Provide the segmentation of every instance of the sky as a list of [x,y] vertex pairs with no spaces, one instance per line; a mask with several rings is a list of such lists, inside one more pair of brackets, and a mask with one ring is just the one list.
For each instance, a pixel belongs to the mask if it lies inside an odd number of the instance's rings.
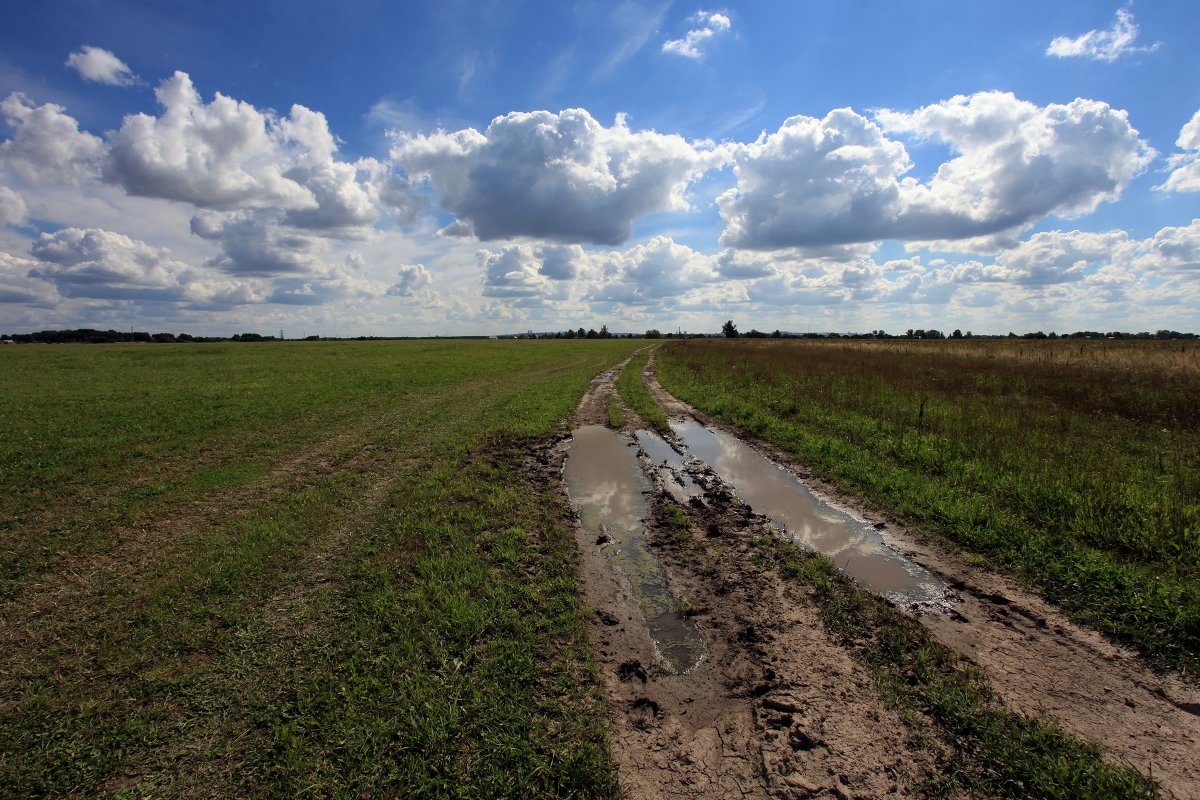
[[1200,331],[1200,5],[1192,0],[1038,0],[795,0],[747,3],[440,0],[437,4],[376,1],[7,0],[0,9],[0,334],[85,326],[225,336],[243,332],[305,336],[494,334],[574,328],[715,332],[730,318],[742,329],[840,332],[931,328],[988,334],[1037,331]]

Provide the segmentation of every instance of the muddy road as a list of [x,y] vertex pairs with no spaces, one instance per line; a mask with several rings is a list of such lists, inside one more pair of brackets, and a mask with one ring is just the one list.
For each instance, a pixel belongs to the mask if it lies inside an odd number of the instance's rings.
[[[1011,709],[1048,718],[1070,732],[1100,745],[1114,763],[1133,764],[1177,797],[1200,797],[1200,695],[1178,678],[1153,674],[1136,657],[1077,625],[1007,578],[982,572],[817,481],[775,449],[699,413],[667,394],[653,377],[653,358],[644,375],[655,399],[672,420],[674,446],[646,430],[632,410],[621,434],[603,428],[618,369],[599,375],[569,423],[575,432],[538,460],[548,482],[559,468],[582,519],[576,534],[582,558],[583,598],[596,615],[590,631],[609,704],[610,743],[630,797],[913,797],[948,757],[885,704],[867,671],[828,633],[805,586],[761,566],[753,542],[757,537],[782,535],[825,552],[849,574],[913,614],[941,641],[986,671],[997,693]],[[811,495],[813,504],[792,500],[794,484]],[[840,525],[844,530],[831,542],[825,530]],[[687,505],[690,520],[680,518],[676,504]]]

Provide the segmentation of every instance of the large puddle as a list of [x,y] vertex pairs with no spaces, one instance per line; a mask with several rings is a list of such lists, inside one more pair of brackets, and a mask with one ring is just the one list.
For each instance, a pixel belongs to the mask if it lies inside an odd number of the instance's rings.
[[603,537],[612,541],[603,550],[609,560],[625,574],[647,622],[649,633],[661,657],[677,672],[682,673],[696,665],[703,654],[702,643],[694,626],[678,610],[666,590],[665,580],[655,557],[648,549],[643,521],[649,513],[646,494],[651,488],[640,466],[635,449],[626,438],[602,426],[587,426],[575,430],[564,470],[564,479],[571,502],[578,510],[583,528],[599,540]]
[[945,586],[922,567],[906,559],[888,545],[873,527],[816,497],[797,477],[735,437],[691,421],[671,421],[672,429],[686,445],[689,453],[706,462],[755,512],[765,515],[791,539],[826,555],[846,573],[863,585],[899,604],[939,599]]

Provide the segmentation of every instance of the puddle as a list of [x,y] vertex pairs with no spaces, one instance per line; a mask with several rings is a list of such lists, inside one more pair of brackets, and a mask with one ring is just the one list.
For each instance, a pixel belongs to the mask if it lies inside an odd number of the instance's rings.
[[928,571],[907,559],[890,547],[873,527],[818,498],[795,476],[732,435],[689,421],[671,421],[671,427],[686,445],[690,454],[705,461],[755,512],[766,516],[790,538],[831,558],[837,566],[861,584],[899,604],[940,599],[945,587]]
[[654,432],[639,429],[635,434],[638,442],[655,468],[664,486],[676,502],[687,503],[691,498],[703,496],[703,491],[685,471],[686,457],[678,452],[666,441]]
[[596,538],[607,536],[612,541],[602,549],[607,558],[625,574],[647,622],[650,636],[663,659],[676,672],[685,672],[699,662],[703,652],[701,640],[694,626],[678,612],[666,589],[665,580],[655,557],[648,549],[643,522],[649,512],[646,495],[651,489],[638,461],[637,452],[626,438],[602,426],[585,426],[574,431],[563,475],[571,502],[578,510],[584,530]]

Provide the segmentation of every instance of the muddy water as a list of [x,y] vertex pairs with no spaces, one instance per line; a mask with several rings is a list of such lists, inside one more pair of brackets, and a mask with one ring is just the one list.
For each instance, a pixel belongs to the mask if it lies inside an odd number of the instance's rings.
[[689,421],[671,421],[671,427],[686,445],[690,454],[705,461],[756,512],[767,516],[793,540],[828,556],[846,573],[868,588],[900,604],[938,599],[945,587],[928,571],[906,559],[888,545],[874,528],[819,499],[795,476],[732,435]]
[[702,644],[695,627],[679,612],[667,591],[664,577],[657,561],[648,548],[643,521],[648,515],[646,494],[651,488],[640,466],[635,449],[626,438],[602,426],[587,426],[575,430],[563,473],[571,503],[578,509],[583,528],[598,539],[611,539],[603,549],[609,560],[624,573],[645,617],[651,638],[671,671],[683,672],[698,664],[703,652]]

